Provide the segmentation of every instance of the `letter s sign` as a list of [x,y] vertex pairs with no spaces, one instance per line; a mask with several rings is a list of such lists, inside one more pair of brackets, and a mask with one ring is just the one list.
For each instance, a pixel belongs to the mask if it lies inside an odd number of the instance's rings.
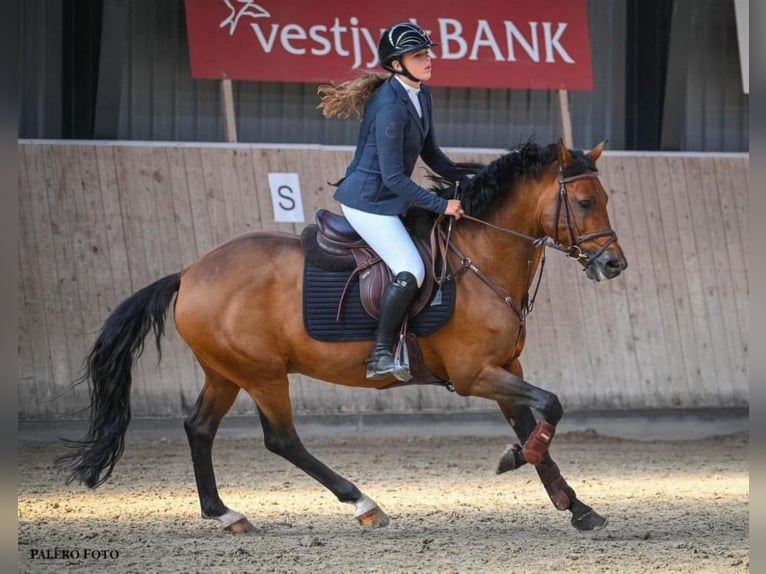
[[305,222],[304,217],[299,179],[297,173],[269,173],[268,178],[271,191],[274,220],[277,222]]
[[292,196],[293,191],[291,187],[284,185],[280,185],[277,191],[279,197],[284,199],[284,202],[280,200],[278,203],[281,209],[288,211],[295,210],[296,203]]

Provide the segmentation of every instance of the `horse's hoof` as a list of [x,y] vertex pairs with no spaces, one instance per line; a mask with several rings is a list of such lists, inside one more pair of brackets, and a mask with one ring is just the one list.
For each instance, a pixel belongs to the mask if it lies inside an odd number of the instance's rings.
[[376,506],[372,509],[357,517],[358,522],[362,528],[378,528],[387,526],[389,524],[390,520],[386,513]]
[[496,474],[500,474],[509,471],[514,470],[526,463],[526,462],[521,451],[522,447],[518,444],[514,444],[508,446],[501,456],[497,464],[496,470]]
[[597,512],[590,510],[579,516],[571,518],[571,522],[572,526],[581,532],[599,531],[608,525],[608,518],[600,515]]
[[234,534],[246,534],[254,530],[254,526],[244,517],[224,528],[225,531]]

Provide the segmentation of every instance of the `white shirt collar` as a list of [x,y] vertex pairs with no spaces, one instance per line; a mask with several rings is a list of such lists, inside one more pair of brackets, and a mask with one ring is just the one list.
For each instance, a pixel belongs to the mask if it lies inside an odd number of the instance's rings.
[[407,84],[404,80],[400,78],[399,74],[396,74],[395,77],[402,85],[408,93],[408,94],[411,93],[415,95],[418,95],[420,91],[420,88],[414,88]]

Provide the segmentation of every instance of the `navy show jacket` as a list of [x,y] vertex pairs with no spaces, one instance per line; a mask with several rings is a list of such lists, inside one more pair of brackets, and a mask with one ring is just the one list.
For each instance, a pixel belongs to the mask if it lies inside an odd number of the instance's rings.
[[454,164],[440,149],[435,142],[433,133],[431,96],[427,86],[421,83],[419,97],[423,118],[419,116],[403,85],[393,76],[383,82],[372,95],[366,104],[362,121],[355,155],[334,195],[335,200],[349,207],[368,212],[386,215],[402,215],[412,205],[439,213],[445,213],[448,201],[425,189],[410,179],[418,157],[421,156],[430,169],[441,175],[447,175]]

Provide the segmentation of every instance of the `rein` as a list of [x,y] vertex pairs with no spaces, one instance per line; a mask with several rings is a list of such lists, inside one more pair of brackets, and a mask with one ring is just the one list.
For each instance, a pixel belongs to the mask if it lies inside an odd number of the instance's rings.
[[[532,275],[533,255],[537,249],[549,247],[563,253],[569,258],[576,261],[583,260],[586,268],[595,262],[617,238],[613,229],[608,229],[582,235],[573,223],[565,185],[575,181],[599,178],[597,173],[586,173],[568,177],[563,177],[563,169],[559,165],[558,176],[559,189],[555,217],[557,232],[562,214],[562,204],[569,245],[565,246],[558,239],[547,236],[537,237],[531,236],[512,229],[498,226],[481,219],[466,214],[460,217],[531,242],[527,265],[526,290],[522,303],[518,303],[490,277],[483,272],[450,241],[454,218],[450,218],[447,234],[439,225],[445,216],[440,215],[435,222],[431,233],[432,261],[432,272],[438,286],[447,278],[447,267],[446,260],[448,251],[452,250],[460,260],[461,268],[454,274],[455,278],[470,270],[475,274],[501,298],[519,317],[520,323],[517,339],[525,325],[526,316],[533,310],[542,277],[546,258],[544,250],[535,287],[530,298],[529,291],[532,285]],[[589,256],[584,253],[581,247],[583,243],[601,237],[609,237],[608,241],[593,255]],[[436,277],[436,262],[440,257],[442,261],[441,273]],[[575,240],[573,228],[577,231],[578,236]]]

